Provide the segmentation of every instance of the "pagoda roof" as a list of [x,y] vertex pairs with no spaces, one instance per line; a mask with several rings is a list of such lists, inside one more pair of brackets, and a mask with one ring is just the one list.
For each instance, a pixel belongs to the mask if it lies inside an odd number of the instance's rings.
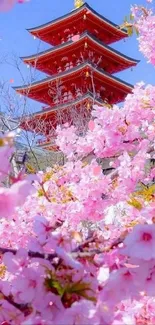
[[[50,116],[50,114],[52,114],[58,111],[62,110],[67,109],[72,106],[75,106],[79,104],[85,100],[88,99],[93,101],[94,99],[92,93],[88,92],[87,93],[76,99],[67,103],[57,105],[56,107],[47,107],[47,109],[45,110],[41,110],[34,113],[30,115],[24,117],[24,119],[26,118],[33,117],[42,116],[46,118]],[[104,104],[104,101],[97,99],[95,99],[95,104],[93,105],[97,104],[101,106]]]
[[[46,66],[44,68],[44,65],[45,61],[52,60],[52,57],[55,61],[58,56],[63,55],[62,59],[67,56],[67,50],[68,52],[72,52],[74,51],[81,46],[83,42],[88,41],[93,44],[94,48],[99,50],[105,56],[112,59],[117,62],[124,65],[124,69],[130,67],[135,66],[139,61],[132,58],[123,54],[107,45],[106,45],[88,32],[84,32],[80,37],[78,41],[75,42],[71,41],[61,44],[40,53],[25,57],[21,57],[21,59],[25,62],[23,63],[29,64],[42,71],[48,73]],[[123,67],[122,69],[118,68],[115,72],[123,70]]]
[[[61,104],[56,106],[57,107],[50,107],[45,110],[42,110],[29,115],[25,116],[22,121],[20,127],[28,131],[35,132],[42,134],[46,134],[47,130],[44,126],[43,123],[47,124],[45,123],[51,122],[54,128],[58,125],[56,115],[61,112],[59,111],[67,111],[71,108],[73,107],[77,107],[85,102],[89,103],[94,101],[94,105],[97,105],[102,106],[106,104],[101,100],[97,99],[94,100],[93,95],[89,92],[87,92],[87,93],[80,97],[71,101],[68,103]],[[43,126],[43,129],[41,133],[40,121],[42,121],[41,125]]]
[[69,80],[71,83],[71,77],[75,78],[75,76],[79,76],[82,71],[84,72],[87,68],[99,75],[101,80],[105,80],[107,82],[113,83],[114,87],[123,89],[127,92],[131,92],[133,88],[133,86],[127,82],[123,81],[117,77],[110,74],[101,69],[93,67],[89,62],[85,62],[85,63],[79,65],[73,68],[58,74],[33,83],[29,85],[25,85],[17,87],[13,87],[13,89],[21,94],[39,101],[42,102],[41,98],[36,99],[33,95],[37,92],[38,92],[42,89],[44,90],[48,88],[51,81],[58,80],[64,81]]
[[108,42],[110,43],[114,42],[123,38],[128,37],[128,32],[124,29],[120,29],[118,25],[109,20],[102,15],[97,12],[91,7],[86,3],[85,3],[79,8],[71,11],[71,12],[64,15],[49,22],[45,24],[43,24],[37,27],[27,29],[31,34],[39,38],[44,41],[49,43],[52,44],[50,38],[48,40],[48,34],[52,32],[52,31],[56,31],[57,32],[61,25],[66,28],[67,28],[68,24],[72,23],[75,19],[79,18],[80,20],[81,16],[81,13],[87,14],[88,12],[89,19],[92,21],[96,21],[100,27],[106,30],[110,33],[111,33],[111,40]]

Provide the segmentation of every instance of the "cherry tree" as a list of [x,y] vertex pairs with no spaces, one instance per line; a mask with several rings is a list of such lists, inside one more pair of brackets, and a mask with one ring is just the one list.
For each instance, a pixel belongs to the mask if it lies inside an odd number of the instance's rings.
[[[41,172],[27,176],[22,172],[16,177],[11,176],[9,157],[13,149],[13,140],[15,135],[9,133],[1,137],[0,156],[1,154],[0,175],[2,181],[8,175],[12,184],[8,189],[0,187],[0,214],[1,220],[0,235],[0,254],[1,258],[0,271],[0,318],[1,324],[20,324],[24,325],[34,324],[81,325],[85,324],[102,325],[140,324],[151,325],[155,324],[155,186],[154,182],[155,168],[149,162],[155,158],[155,86],[139,83],[134,88],[132,94],[127,95],[124,105],[121,109],[116,105],[111,108],[94,106],[85,136],[81,136],[75,126],[58,126],[57,131],[57,144],[66,156],[66,163],[62,166],[56,165],[52,168],[47,168],[46,172]],[[155,16],[153,10],[135,6],[132,10],[132,22],[126,22],[126,28],[138,29],[140,49],[150,62],[154,64],[154,43],[155,35],[154,22]],[[111,164],[113,170],[106,176],[97,160],[107,158],[112,159]],[[85,158],[92,157],[89,161]]]

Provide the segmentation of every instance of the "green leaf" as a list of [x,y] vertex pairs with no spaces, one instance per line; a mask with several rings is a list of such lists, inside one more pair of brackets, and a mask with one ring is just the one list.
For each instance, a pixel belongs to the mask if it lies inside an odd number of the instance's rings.
[[78,282],[73,284],[72,284],[67,287],[66,289],[68,293],[77,293],[82,292],[88,290],[90,290],[90,283],[86,283]]
[[66,292],[66,294],[70,293],[68,294],[77,294],[77,295],[82,297],[88,300],[95,302],[96,300],[96,298],[88,295],[86,292],[87,291],[92,291],[92,289],[90,287],[90,283],[78,282],[76,283],[67,285],[65,289],[64,295]]
[[128,204],[134,207],[138,210],[140,211],[142,209],[142,205],[136,198],[132,197],[129,201],[127,201]]
[[27,169],[29,173],[35,174],[34,173],[36,172],[35,169],[31,166],[32,165],[27,163],[26,166]]
[[96,302],[96,298],[88,295],[85,293],[83,293],[79,295],[86,299],[93,302]]
[[55,275],[50,274],[51,278],[47,278],[45,282],[47,287],[50,289],[55,289],[56,292],[54,292],[60,296],[63,296],[65,288],[62,287],[60,283],[54,276]]
[[40,190],[39,188],[38,193],[38,197],[40,197],[44,196],[44,194],[41,188]]
[[90,283],[80,282],[73,283],[69,283],[65,285],[62,287],[61,283],[59,281],[52,273],[48,273],[49,278],[46,278],[45,283],[46,287],[56,294],[60,296],[63,298],[67,297],[68,293],[71,297],[74,293],[75,294],[86,299],[91,301],[96,302],[96,298],[88,295],[87,291],[92,291],[92,289],[90,287]]

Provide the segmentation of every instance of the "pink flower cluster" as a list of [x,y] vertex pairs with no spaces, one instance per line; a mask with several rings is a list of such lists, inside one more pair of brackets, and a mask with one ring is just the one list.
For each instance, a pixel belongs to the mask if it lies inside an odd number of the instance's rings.
[[[128,323],[138,325],[147,318],[148,324],[153,324],[155,317],[154,309],[155,299],[155,226],[154,222],[155,204],[155,186],[153,182],[155,170],[150,164],[150,160],[154,157],[155,134],[154,129],[155,112],[154,108],[155,96],[155,88],[150,85],[137,84],[134,89],[132,94],[128,95],[122,109],[115,106],[110,110],[105,107],[94,107],[85,137],[79,137],[75,128],[58,128],[58,143],[68,159],[64,166],[56,166],[47,169],[45,173],[39,172],[36,178],[25,176],[20,173],[16,179],[10,177],[11,169],[9,162],[9,157],[12,153],[12,147],[7,137],[2,139],[1,156],[1,164],[0,173],[2,183],[7,176],[14,182],[9,188],[1,186],[0,197],[0,252],[1,256],[0,265],[0,299],[1,307],[0,320],[2,324],[56,324],[60,325],[89,324],[101,324],[112,325]],[[112,170],[108,175],[102,169],[106,159],[109,159]],[[31,195],[27,196],[32,191]]]
[[[12,169],[10,159],[13,151],[11,135],[6,135],[0,139],[0,255],[0,324],[7,325],[102,325],[122,325],[127,324],[138,325],[142,324],[151,325],[155,324],[155,168],[151,163],[155,158],[155,86],[140,84],[136,85],[132,93],[128,95],[122,108],[115,106],[111,109],[95,106],[85,136],[80,136],[75,128],[58,127],[58,134],[57,143],[66,156],[66,163],[62,166],[48,167],[45,173],[40,171],[37,175],[26,176],[21,172],[16,177],[12,177]],[[108,164],[109,172],[104,172]],[[10,184],[9,188],[2,184]]]
[[[151,64],[155,65],[155,56],[154,52],[155,44],[155,18],[154,11],[150,9],[147,9],[141,6],[133,6],[131,9],[132,15],[134,19],[134,23],[133,25],[137,30],[139,34],[138,40],[139,42],[139,49],[148,60],[148,62],[153,63]],[[152,3],[152,0],[147,0],[148,3]]]
[[30,1],[28,0],[0,0],[0,12],[4,12],[9,10],[13,8],[13,7],[16,3],[20,3],[21,4],[27,1]]

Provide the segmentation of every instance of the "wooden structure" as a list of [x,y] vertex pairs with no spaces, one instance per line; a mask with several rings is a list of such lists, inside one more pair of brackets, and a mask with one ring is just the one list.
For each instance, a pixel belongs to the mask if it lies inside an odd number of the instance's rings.
[[[22,127],[37,132],[42,133],[45,137],[44,144],[41,140],[39,144],[50,149],[56,149],[51,142],[51,129],[55,130],[57,124],[68,122],[74,124],[72,111],[80,115],[82,106],[85,118],[89,116],[93,104],[103,105],[105,102],[111,105],[123,101],[127,94],[132,91],[133,86],[112,75],[123,70],[137,65],[138,61],[126,56],[111,48],[110,44],[128,37],[126,30],[121,30],[118,26],[99,14],[86,3],[76,0],[76,9],[65,15],[44,25],[34,28],[28,30],[32,35],[52,45],[52,48],[44,52],[27,57],[22,58],[25,64],[34,67],[48,75],[44,80],[20,87],[15,87],[16,91],[21,94],[44,104],[42,111],[38,112],[32,116],[27,117],[23,122]],[[40,131],[40,125],[44,126]]]

